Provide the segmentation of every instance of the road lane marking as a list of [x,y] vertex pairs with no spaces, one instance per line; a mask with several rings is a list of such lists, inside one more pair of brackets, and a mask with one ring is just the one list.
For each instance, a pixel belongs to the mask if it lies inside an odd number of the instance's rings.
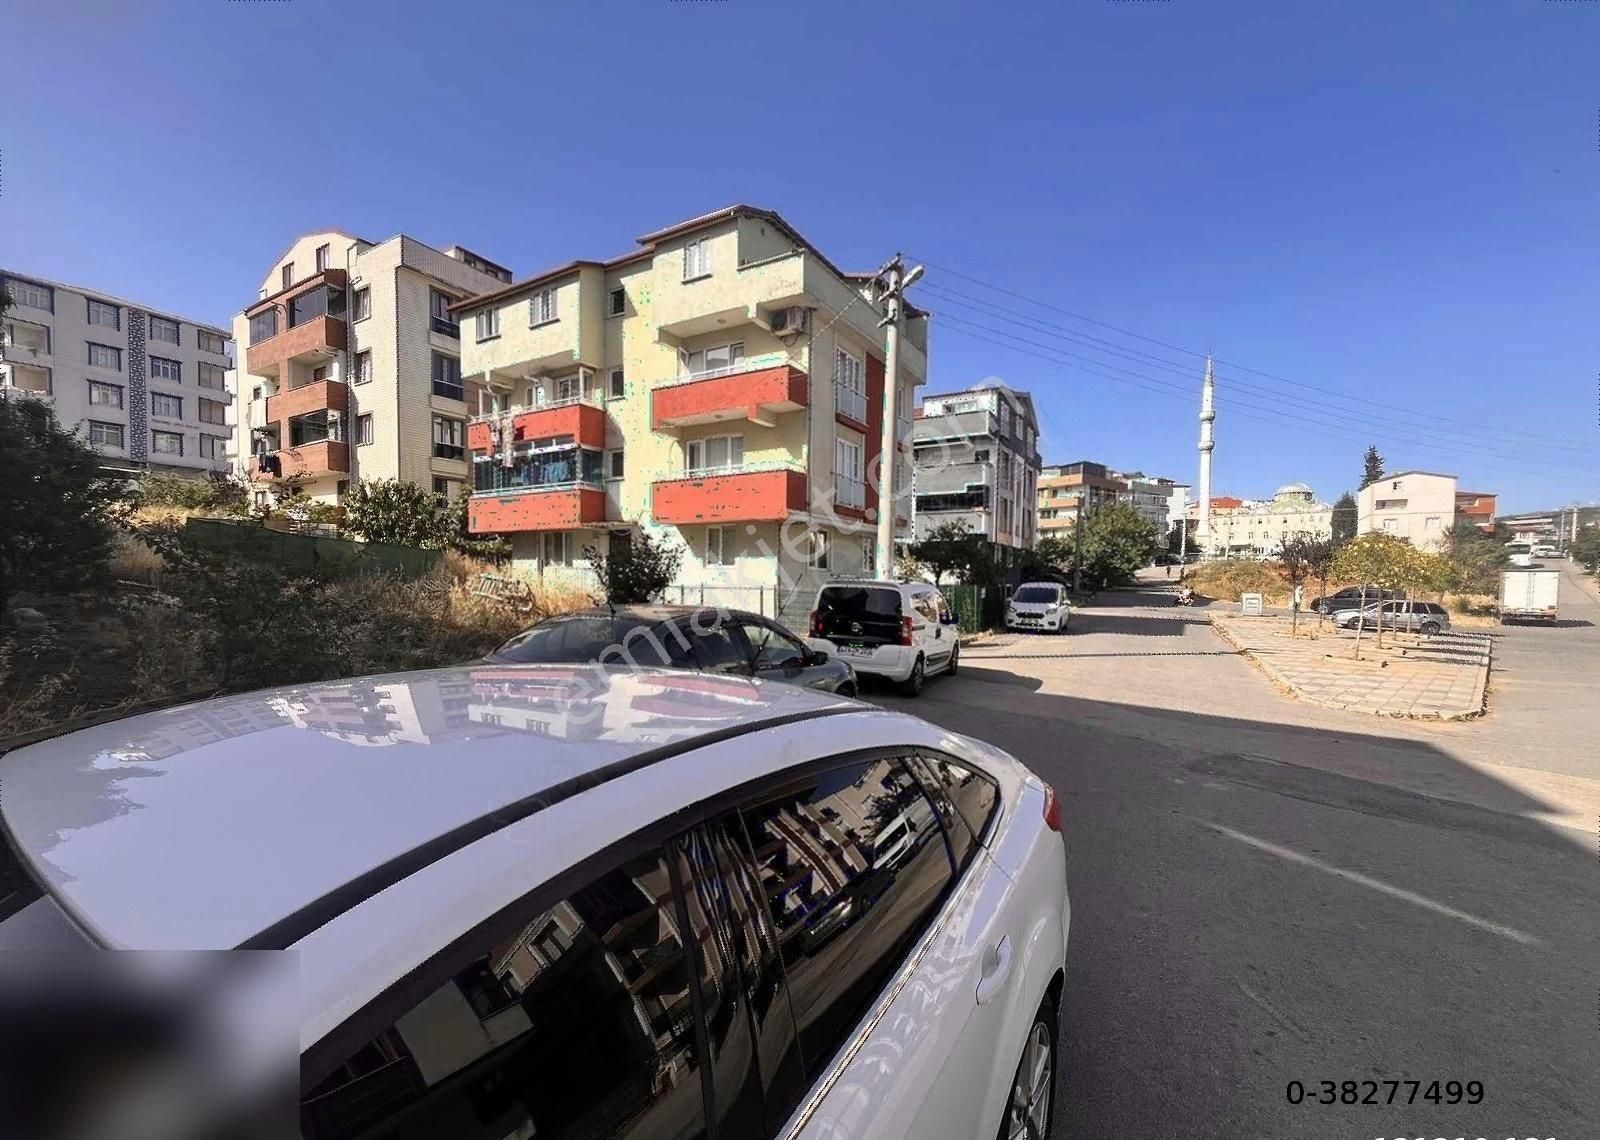
[[1292,862],[1311,867],[1439,914],[1526,945],[1539,945],[1539,940],[1533,936],[1507,926],[1458,910],[1415,893],[1356,872],[1331,865],[1315,858],[1218,824],[1202,822],[1203,826],[1231,839]]

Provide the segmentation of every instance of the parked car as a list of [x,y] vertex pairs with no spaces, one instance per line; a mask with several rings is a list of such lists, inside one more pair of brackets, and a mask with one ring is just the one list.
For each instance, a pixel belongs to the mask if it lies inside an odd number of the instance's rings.
[[1019,586],[1008,601],[1004,622],[1008,629],[1067,632],[1071,609],[1065,586],[1054,582],[1029,582]]
[[667,667],[757,676],[853,697],[858,691],[857,677],[850,663],[805,643],[773,620],[745,611],[658,605],[600,608],[549,618],[514,636],[488,656],[487,661],[504,664],[563,663],[601,663]]
[[1535,557],[1548,558],[1558,558],[1562,557],[1562,552],[1558,546],[1547,544],[1534,545],[1532,552]]
[[[1440,604],[1420,601],[1392,600],[1382,603],[1382,628],[1433,635],[1450,628],[1449,612]],[[1336,611],[1332,616],[1336,626],[1347,629],[1377,629],[1379,621],[1377,604],[1360,609],[1347,609]]]
[[[1,758],[0,1014],[31,1046],[11,1058],[72,1104],[32,1105],[50,1120],[184,1119],[183,1135],[266,1134],[213,1116],[281,1096],[278,1048],[298,1041],[299,1134],[311,1140],[433,1140],[438,1137],[865,1136],[901,1140],[1048,1134],[1070,913],[1060,804],[1052,790],[1005,752],[904,715],[792,686],[669,670],[482,665],[255,692],[122,719],[24,747]],[[279,955],[85,956],[89,948],[293,950],[288,971]],[[581,718],[593,728],[577,735],[551,726]],[[116,1080],[72,1081],[71,1074],[110,1071]]]
[[1331,614],[1337,611],[1359,609],[1379,601],[1404,597],[1403,591],[1383,590],[1373,585],[1347,587],[1325,597],[1318,597],[1311,600],[1308,608],[1318,613]]
[[938,589],[929,583],[842,579],[820,587],[811,616],[811,641],[825,643],[834,654],[848,661],[859,673],[878,676],[897,682],[906,695],[919,696],[927,676],[939,673],[956,674],[959,662],[959,632],[954,612]]

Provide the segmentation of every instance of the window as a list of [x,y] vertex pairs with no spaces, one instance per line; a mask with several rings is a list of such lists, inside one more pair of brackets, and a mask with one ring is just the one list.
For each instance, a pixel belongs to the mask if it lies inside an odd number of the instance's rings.
[[607,452],[606,465],[606,473],[608,479],[620,479],[624,477],[624,449],[616,449]]
[[[685,844],[670,852],[657,847],[587,878],[564,897],[531,897],[517,916],[476,930],[427,977],[406,980],[422,997],[390,1024],[318,1078],[301,1102],[301,1134],[334,1140],[373,1134],[396,1140],[481,1135],[597,1140],[707,1134],[701,1078],[713,1068],[701,1059],[690,951],[696,940],[682,938],[684,904],[675,885],[690,881],[690,851]],[[709,1037],[718,1044],[750,1024],[743,1011],[715,1019]],[[743,1127],[731,1120],[723,1136],[756,1135],[760,1118]],[[718,1087],[736,1072],[728,1059],[715,1064]],[[781,986],[754,999],[769,1008]],[[768,958],[776,952],[770,936],[761,946]],[[766,976],[775,984],[780,966],[772,962]],[[717,857],[695,843],[694,856]],[[745,854],[733,847],[727,863]]]
[[733,343],[682,353],[680,357],[684,376],[713,376],[726,374],[738,370],[744,357],[744,342]]
[[116,306],[92,300],[87,300],[87,322],[92,325],[97,325],[120,330],[120,309]]
[[432,486],[433,494],[444,504],[449,504],[454,498],[458,482],[435,475],[432,480]]
[[460,361],[456,358],[436,352],[432,356],[432,390],[435,395],[456,400],[464,400],[465,393],[460,376]]
[[968,767],[941,755],[924,754],[914,759],[912,765],[938,810],[949,839],[958,874],[967,864],[997,810],[998,790],[992,780]]
[[50,287],[30,282],[12,279],[5,283],[6,290],[17,305],[53,312],[53,291]]
[[567,531],[547,532],[544,536],[544,553],[543,560],[545,565],[571,566],[572,562],[572,548],[571,537]]
[[703,611],[686,625],[680,625],[679,630],[690,642],[698,667],[705,671],[748,675],[750,668],[748,654],[738,641],[730,623],[723,621],[716,611]]
[[872,537],[864,537],[860,540],[862,549],[861,556],[862,572],[864,577],[874,577],[876,573],[876,558],[877,552],[876,539]]
[[799,668],[804,665],[809,652],[801,642],[772,624],[752,618],[745,618],[736,623],[742,631],[746,641],[752,666],[758,671],[775,669]]
[[184,452],[183,446],[184,440],[182,433],[158,430],[152,430],[151,453],[182,456]]
[[711,248],[708,239],[698,239],[684,245],[683,278],[686,281],[709,275],[712,271]]
[[492,308],[479,311],[475,317],[476,340],[482,341],[493,338],[499,335],[498,324],[498,311]]
[[181,365],[179,361],[152,356],[148,358],[149,375],[151,379],[162,379],[181,384]]
[[370,445],[373,441],[373,419],[371,413],[358,415],[356,423],[356,441],[358,446]]
[[[973,462],[979,462],[986,463],[990,461],[991,455],[990,449],[985,448],[983,449],[975,449],[973,453]],[[1062,492],[1058,487],[1054,493],[1058,495]]]
[[219,366],[201,362],[198,365],[198,382],[200,387],[215,390],[225,390],[225,370]]
[[1425,520],[1425,528],[1430,530],[1435,529],[1439,529],[1441,521],[1440,516],[1427,516]]
[[298,295],[288,302],[288,323],[290,327],[296,327],[318,318],[329,315],[330,309],[338,306],[340,294],[325,288],[315,288]]
[[625,288],[618,287],[610,290],[608,297],[608,316],[620,316],[625,314],[627,301]]
[[226,338],[217,334],[203,330],[197,330],[198,347],[201,351],[221,355],[226,354],[227,346]]
[[352,298],[352,321],[359,321],[369,318],[371,314],[371,303],[370,286],[354,290]]
[[122,424],[109,423],[90,420],[88,424],[88,434],[89,442],[94,445],[122,449],[125,445],[125,430]]
[[839,347],[835,354],[836,396],[838,413],[864,425],[867,421],[863,359]]
[[555,399],[559,402],[575,401],[581,398],[583,394],[582,374],[558,378],[555,382]]
[[857,443],[839,438],[836,442],[836,501],[841,505],[856,508],[865,508],[864,492],[865,488],[862,476],[862,446]]
[[706,564],[710,566],[734,566],[737,555],[736,528],[731,526],[716,526],[707,528]]
[[124,390],[122,386],[89,380],[89,403],[94,406],[102,406],[120,408],[124,407]]
[[159,393],[152,392],[150,396],[151,402],[151,414],[157,417],[182,419],[182,398]]
[[221,402],[208,399],[200,398],[198,402],[199,406],[199,418],[201,422],[219,425],[226,423],[226,411],[227,405]]
[[[937,813],[911,772],[898,761],[876,760],[816,775],[803,787],[744,806],[739,810],[750,840],[744,854],[755,861],[787,968],[788,992],[809,1081],[818,1080],[934,918],[954,876]],[[774,1119],[785,1119],[793,1104],[769,1104]],[[809,952],[827,942],[827,953]]]
[[180,343],[180,326],[178,322],[155,316],[150,316],[148,320],[148,328],[147,335],[150,340],[159,341],[176,345]]
[[454,301],[449,295],[436,289],[430,289],[430,326],[431,330],[451,338],[460,338],[459,323],[450,315],[449,307]]
[[555,321],[558,317],[557,294],[555,287],[550,287],[535,292],[529,299],[529,313],[530,327]]
[[91,342],[87,344],[88,352],[88,363],[93,366],[120,371],[122,366],[122,355],[120,349]]
[[608,395],[612,400],[626,397],[625,376],[623,368],[614,368],[609,371]]
[[1001,435],[1009,435],[1011,430],[1010,413],[1010,406],[1002,400],[999,405],[999,430]]
[[358,384],[368,383],[372,380],[373,372],[372,355],[370,351],[362,351],[357,354],[355,361],[355,371],[354,382]]
[[200,447],[200,455],[204,458],[217,460],[226,458],[226,437],[222,437],[201,433],[199,437]]
[[316,247],[315,256],[315,260],[316,272],[320,273],[324,271],[329,267],[330,261],[330,246],[326,244]]
[[818,530],[807,531],[807,560],[809,565],[817,569],[829,569],[829,536],[827,532]]
[[269,309],[251,317],[249,326],[250,344],[259,343],[277,334],[277,313],[275,309]]
[[286,289],[290,287],[294,284],[294,264],[290,262],[281,267],[281,289]]
[[442,416],[433,415],[433,455],[438,458],[458,460],[464,458],[465,423],[461,420]]
[[1403,482],[1402,480],[1394,480],[1391,484],[1391,490],[1396,491],[1401,490]]
[[730,469],[743,464],[743,435],[728,435],[691,441],[685,445],[686,471],[690,473],[705,471]]

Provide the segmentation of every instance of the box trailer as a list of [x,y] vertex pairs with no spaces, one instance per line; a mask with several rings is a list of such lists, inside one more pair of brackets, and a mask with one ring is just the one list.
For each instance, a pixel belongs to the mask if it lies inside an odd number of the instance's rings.
[[1555,569],[1513,569],[1502,573],[1499,607],[1499,619],[1501,623],[1519,620],[1538,620],[1553,621],[1557,618],[1560,571]]

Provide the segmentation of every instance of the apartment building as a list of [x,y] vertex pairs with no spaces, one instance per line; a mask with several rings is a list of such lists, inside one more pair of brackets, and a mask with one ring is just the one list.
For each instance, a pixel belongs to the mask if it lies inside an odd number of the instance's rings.
[[510,283],[510,271],[457,245],[441,251],[402,234],[374,243],[331,229],[298,237],[268,268],[255,297],[234,319],[234,337],[243,348],[237,371],[231,453],[236,472],[258,485],[257,497],[264,502],[270,486],[292,487],[319,501],[338,502],[355,480],[398,477],[452,498],[471,478],[466,453],[467,394],[461,379],[460,329],[450,307],[466,298]]
[[1358,533],[1381,532],[1403,537],[1419,548],[1437,550],[1442,544],[1445,532],[1454,524],[1457,505],[1457,476],[1450,474],[1411,470],[1385,474],[1377,481],[1361,489],[1358,494]]
[[106,467],[124,471],[159,470],[197,476],[227,468],[228,371],[232,366],[231,332],[105,293],[0,268],[0,280],[12,302],[5,315],[0,355],[0,398],[38,399],[51,404],[59,424],[76,429],[105,459]]
[[1457,517],[1470,521],[1482,531],[1492,535],[1495,530],[1495,519],[1497,508],[1497,495],[1493,493],[1462,491],[1458,490],[1455,495],[1455,512]]
[[1075,525],[1081,513],[1094,511],[1105,505],[1119,501],[1126,492],[1126,482],[1102,464],[1090,461],[1080,461],[1072,463],[1047,465],[1041,468],[1038,481],[1037,497],[1039,537],[1067,537]]
[[1036,490],[1039,476],[1038,423],[1032,396],[999,383],[985,382],[963,391],[925,397],[913,420],[914,538],[920,541],[942,524],[959,521],[994,545],[1001,565],[1008,565],[1015,552],[1032,549],[1037,537]]
[[[886,349],[883,305],[873,300],[870,274],[844,273],[776,213],[741,204],[637,238],[637,249],[607,260],[576,260],[452,307],[462,323],[462,377],[474,415],[465,430],[475,492],[469,511],[472,530],[509,536],[516,567],[551,580],[590,581],[585,546],[605,547],[639,531],[666,538],[684,549],[678,596],[762,610],[803,626],[817,584],[831,577],[876,573],[875,530],[879,503],[874,472],[881,445]],[[908,440],[913,392],[926,375],[926,316],[910,305],[900,345],[898,439]],[[908,489],[909,462],[901,456],[896,486]]]

